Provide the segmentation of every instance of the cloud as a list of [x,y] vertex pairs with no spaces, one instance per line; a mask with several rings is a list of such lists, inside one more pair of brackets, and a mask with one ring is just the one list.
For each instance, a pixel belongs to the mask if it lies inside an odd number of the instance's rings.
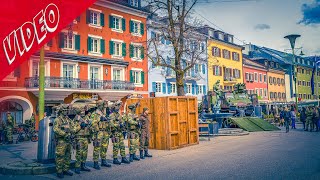
[[301,11],[302,9],[303,19],[298,22],[298,24],[311,25],[320,24],[320,0],[315,0],[313,3],[309,4],[303,4],[301,9]]
[[253,28],[256,30],[266,30],[271,28],[270,25],[266,24],[258,24]]

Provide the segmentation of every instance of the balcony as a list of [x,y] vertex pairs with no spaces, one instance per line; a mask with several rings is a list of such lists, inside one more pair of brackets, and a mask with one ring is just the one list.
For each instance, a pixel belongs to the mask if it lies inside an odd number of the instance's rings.
[[232,77],[230,77],[226,76],[228,77],[224,77],[224,82],[227,83],[236,83],[237,82],[236,78]]
[[[45,77],[45,88],[50,89],[67,89],[88,90],[122,90],[133,91],[135,88],[134,83],[129,82],[125,81],[116,81],[94,80],[93,81],[87,80],[82,80],[75,78],[52,77]],[[25,79],[25,87],[28,88],[38,88],[39,86],[39,77],[30,77]]]

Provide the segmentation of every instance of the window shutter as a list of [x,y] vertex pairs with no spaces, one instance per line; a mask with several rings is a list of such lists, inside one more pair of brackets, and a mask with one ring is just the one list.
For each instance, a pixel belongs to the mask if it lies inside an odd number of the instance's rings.
[[217,75],[215,73],[215,66],[213,65],[212,67],[213,71],[213,75]]
[[204,75],[206,71],[205,67],[206,68],[205,64],[202,64],[202,72]]
[[163,94],[166,94],[166,83],[162,83],[162,90]]
[[171,94],[172,92],[172,84],[170,83],[167,84],[168,88],[168,94]]
[[196,83],[195,89],[196,87],[196,95],[200,94],[199,93],[199,87]]
[[195,73],[198,73],[198,68],[199,68],[198,64],[193,65],[195,66]]
[[219,75],[222,76],[222,67],[219,66]]
[[187,93],[187,86],[188,85],[184,84],[184,92]]
[[80,35],[75,35],[75,50],[80,50]]
[[100,13],[100,26],[104,27],[105,24],[104,19],[104,14],[102,13]]
[[105,40],[104,39],[100,39],[100,52],[103,54],[105,54]]
[[133,71],[131,69],[130,71],[130,82],[132,82],[133,84],[134,80],[133,75]]
[[144,74],[144,73],[145,72],[141,71],[141,84],[144,84],[145,81],[144,76],[145,78]]
[[195,75],[194,67],[193,67],[189,70],[191,70],[191,76],[194,77]]
[[86,23],[89,24],[90,24],[91,19],[90,18],[90,12],[91,14],[90,10],[87,10],[86,13]]
[[114,28],[113,25],[114,25],[113,20],[113,16],[109,15],[109,28]]
[[91,37],[88,37],[87,43],[88,51],[89,52],[90,52],[92,48],[91,45]]
[[133,31],[133,21],[131,19],[129,25],[130,33],[134,32]]
[[142,23],[140,23],[140,27],[141,35],[144,35],[144,24]]
[[64,48],[64,33],[60,33],[59,36],[59,41],[60,39],[59,43],[59,46],[60,48]]
[[219,48],[217,48],[218,52],[218,57],[221,57],[221,49]]
[[206,87],[207,86],[203,85],[203,93],[206,94]]
[[122,18],[122,30],[125,31],[126,29],[126,22],[125,18]]
[[140,51],[141,55],[141,59],[144,59],[144,48],[145,47],[141,46]]
[[212,56],[215,56],[214,51],[215,47],[212,47]]
[[156,82],[152,82],[152,91],[155,92],[156,92]]
[[131,59],[133,56],[134,47],[131,43],[129,46],[129,55]]
[[112,55],[114,54],[114,42],[113,41],[109,41],[109,54]]
[[192,93],[194,96],[195,92],[195,86],[196,85],[192,84]]
[[122,43],[122,56],[125,57],[126,55],[126,43]]

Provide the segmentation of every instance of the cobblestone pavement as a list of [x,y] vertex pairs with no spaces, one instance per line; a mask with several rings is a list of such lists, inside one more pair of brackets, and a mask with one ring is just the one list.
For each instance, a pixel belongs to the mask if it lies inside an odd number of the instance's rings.
[[[320,179],[320,132],[305,132],[300,129],[292,130],[287,134],[283,128],[281,131],[267,132],[258,132],[245,136],[221,137],[215,137],[208,141],[203,138],[199,145],[192,146],[180,149],[169,151],[150,150],[154,157],[126,165],[113,165],[112,168],[103,168],[99,171],[92,169],[92,172],[86,172],[64,179],[166,179],[269,179]],[[0,152],[1,154],[0,163],[7,163],[11,161],[15,161],[21,158],[36,158],[37,143],[33,143],[29,142],[16,145],[4,146],[0,146]],[[55,173],[46,175],[32,176],[6,176],[0,175],[0,179],[24,179],[28,178],[37,179],[56,179]],[[92,148],[90,148],[89,157],[89,166],[92,167]],[[111,163],[112,143],[108,151],[108,158]]]

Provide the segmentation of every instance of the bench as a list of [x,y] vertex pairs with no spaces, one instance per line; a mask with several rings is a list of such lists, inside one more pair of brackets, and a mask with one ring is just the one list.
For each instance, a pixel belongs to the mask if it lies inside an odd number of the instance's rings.
[[202,135],[207,135],[208,137],[208,141],[210,141],[210,132],[209,123],[198,123],[199,127],[199,136]]

